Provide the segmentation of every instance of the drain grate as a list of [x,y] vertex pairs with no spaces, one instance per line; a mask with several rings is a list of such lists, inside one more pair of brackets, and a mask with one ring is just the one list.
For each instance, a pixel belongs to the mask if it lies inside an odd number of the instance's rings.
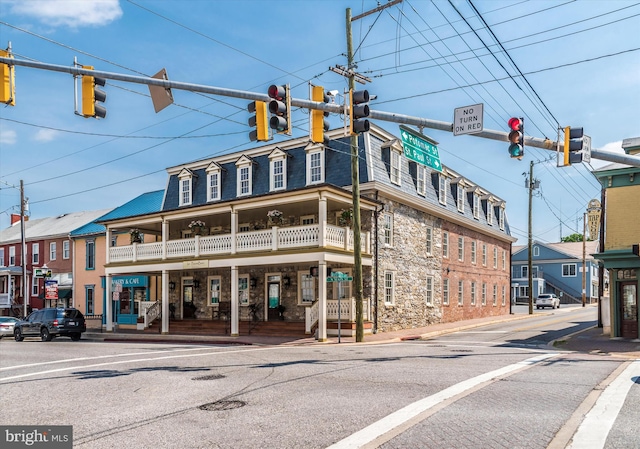
[[218,374],[212,374],[210,375],[206,375],[193,378],[190,380],[197,380],[195,381],[204,380],[216,380],[224,378],[225,376]]
[[207,411],[222,411],[231,410],[235,409],[240,408],[246,405],[246,402],[236,400],[226,401],[218,401],[210,403],[204,404],[198,407],[199,409]]

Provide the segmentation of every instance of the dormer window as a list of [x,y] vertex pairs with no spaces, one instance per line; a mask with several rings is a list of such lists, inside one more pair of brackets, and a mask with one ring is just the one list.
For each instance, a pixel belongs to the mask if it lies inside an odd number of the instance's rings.
[[221,173],[222,169],[220,165],[213,162],[206,168],[207,178],[207,202],[215,201],[219,201],[221,198]]
[[251,158],[243,155],[236,163],[237,171],[237,197],[251,195],[252,191],[252,162]]
[[270,191],[285,190],[287,186],[286,183],[287,163],[287,153],[277,148],[269,155],[269,161]]
[[491,200],[487,200],[487,224],[489,225],[493,225],[494,218],[493,203]]
[[420,164],[416,164],[417,174],[416,172],[417,182],[416,187],[418,195],[426,196],[426,179],[427,173],[426,166]]
[[324,146],[320,145],[309,145],[306,149],[306,185],[316,184],[324,182]]
[[391,148],[390,155],[390,182],[397,185],[401,185],[401,155],[400,151],[396,150],[395,148]]
[[449,180],[446,176],[441,173],[439,175],[439,187],[438,196],[440,204],[445,205],[447,204],[447,190],[449,186]]
[[473,216],[476,220],[480,218],[480,206],[481,206],[479,193],[477,191],[473,193]]
[[193,180],[194,176],[195,176],[191,170],[185,168],[180,172],[178,176],[179,182],[179,206],[184,206],[192,204],[193,192]]

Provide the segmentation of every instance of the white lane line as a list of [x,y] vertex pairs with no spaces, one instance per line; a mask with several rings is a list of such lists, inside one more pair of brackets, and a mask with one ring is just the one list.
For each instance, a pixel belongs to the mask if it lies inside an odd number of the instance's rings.
[[636,381],[633,379],[640,377],[640,360],[635,360],[603,391],[593,407],[586,415],[573,438],[567,448],[587,448],[592,449],[603,448],[609,433],[625,401],[631,387]]
[[557,353],[547,353],[482,374],[449,387],[433,395],[424,398],[396,411],[346,438],[331,445],[326,449],[351,449],[360,448],[428,410],[451,398],[475,387],[480,384],[515,371],[525,368],[557,355]]
[[72,362],[103,359],[145,355],[150,354],[155,354],[175,352],[211,350],[210,346],[206,347],[202,347],[190,348],[160,350],[120,354],[104,355],[100,356],[80,357],[68,359],[54,360],[42,362],[4,367],[0,368],[0,371],[15,370],[13,369],[28,368],[38,366]]
[[233,351],[190,354],[173,355],[126,360],[115,361],[86,365],[81,365],[48,370],[30,373],[8,377],[0,378],[0,383],[13,380],[67,371],[92,368],[131,363],[143,362],[172,359],[198,357],[233,354],[234,353],[251,352],[280,349],[290,349],[290,347],[260,347],[262,348],[242,349]]

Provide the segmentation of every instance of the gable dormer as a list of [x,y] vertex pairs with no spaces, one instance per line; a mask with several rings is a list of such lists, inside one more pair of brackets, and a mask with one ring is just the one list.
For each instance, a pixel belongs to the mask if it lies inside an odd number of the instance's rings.
[[269,163],[269,190],[271,191],[286,190],[287,186],[287,161],[288,153],[277,147],[268,155]]
[[179,206],[185,206],[193,204],[193,191],[194,179],[198,177],[193,171],[187,168],[183,168],[178,175],[179,185]]
[[325,179],[325,148],[323,144],[317,144],[311,143],[305,147],[306,159],[306,185],[310,185],[323,183]]
[[222,173],[224,169],[221,165],[217,163],[212,161],[207,167],[205,171],[207,175],[207,202],[218,201],[221,199]]
[[401,142],[397,139],[393,139],[386,142],[381,145],[383,161],[388,161],[386,165],[387,165],[389,177],[391,183],[400,186],[401,184],[401,166],[403,150]]
[[251,195],[253,186],[252,177],[253,179],[253,159],[243,154],[235,163],[237,172],[237,191],[236,196],[238,197]]
[[471,187],[471,183],[463,177],[459,176],[450,181],[452,185],[454,185],[456,189],[456,200],[457,210],[462,213],[466,212],[465,211],[466,195],[466,190]]
[[495,205],[500,203],[501,201],[500,199],[491,194],[487,194],[481,197],[484,208],[486,212],[486,216],[487,224],[492,226],[494,223],[495,212],[494,209]]

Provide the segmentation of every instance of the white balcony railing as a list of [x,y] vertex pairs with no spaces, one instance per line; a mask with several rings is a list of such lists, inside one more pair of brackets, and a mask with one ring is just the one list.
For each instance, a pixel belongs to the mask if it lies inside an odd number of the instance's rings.
[[[193,238],[170,240],[166,242],[138,243],[126,246],[118,246],[109,248],[109,260],[113,263],[162,260],[163,256],[163,245],[166,245],[166,255],[167,259],[223,255],[232,254],[232,241],[234,234],[222,234],[210,236],[197,236]],[[275,227],[270,229],[239,233],[235,234],[236,244],[235,248],[237,253],[275,251],[283,249],[318,247],[320,243],[320,228],[318,224],[286,227]],[[352,251],[354,238],[352,229],[330,225],[326,225],[325,242],[326,246]],[[369,233],[363,233],[362,246],[363,253],[369,253]]]

